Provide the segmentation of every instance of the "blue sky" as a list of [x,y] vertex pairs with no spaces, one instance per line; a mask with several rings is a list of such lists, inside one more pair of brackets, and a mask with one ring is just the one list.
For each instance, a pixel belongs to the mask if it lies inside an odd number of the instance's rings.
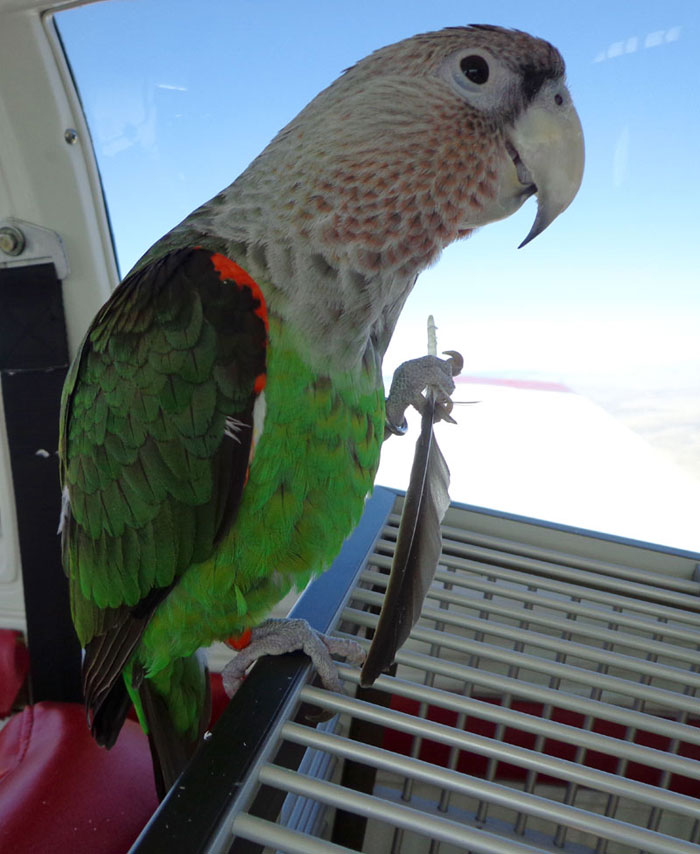
[[349,3],[269,0],[112,0],[59,13],[58,21],[90,121],[124,273],[152,242],[191,210],[231,181],[289,119],[340,71],[375,48],[421,31],[469,23],[494,23],[524,29],[553,42],[566,58],[570,86],[586,135],[587,165],[582,189],[570,209],[526,249],[516,250],[534,218],[534,199],[515,215],[450,248],[436,267],[424,274],[409,302],[388,358],[389,365],[409,356],[428,312],[436,314],[443,345],[464,350],[471,371],[546,374],[566,381],[580,374],[635,370],[641,365],[675,365],[690,373],[700,362],[695,343],[700,304],[697,267],[700,113],[697,106],[700,4],[686,0],[608,2],[435,2],[358,0]]

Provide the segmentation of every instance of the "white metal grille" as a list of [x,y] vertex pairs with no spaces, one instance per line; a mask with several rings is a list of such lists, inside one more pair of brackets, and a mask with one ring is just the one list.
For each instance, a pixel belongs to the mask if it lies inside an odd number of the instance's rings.
[[[700,851],[700,675],[697,664],[700,630],[700,583],[692,580],[694,560],[635,548],[623,550],[625,558],[639,556],[639,564],[619,562],[619,548],[609,546],[615,562],[604,559],[607,544],[595,541],[596,557],[586,539],[573,551],[557,550],[552,530],[523,539],[471,529],[453,510],[445,527],[442,562],[410,642],[398,653],[396,676],[381,676],[372,691],[344,697],[307,684],[299,698],[336,716],[316,729],[302,718],[281,723],[279,740],[307,747],[303,765],[295,772],[265,760],[259,768],[257,782],[288,793],[285,809],[276,825],[240,811],[232,823],[235,836],[264,843],[269,851],[348,851],[337,824],[335,842],[330,841],[337,809],[367,823],[361,850],[368,852],[521,854],[547,851],[606,854],[681,854]],[[375,626],[398,526],[398,515],[391,516],[343,615],[342,633],[362,638]],[[375,725],[374,737],[361,742],[351,738],[350,721]],[[340,667],[349,690],[359,682],[356,669]],[[365,770],[350,782],[348,766]],[[580,540],[569,535],[566,549]]]

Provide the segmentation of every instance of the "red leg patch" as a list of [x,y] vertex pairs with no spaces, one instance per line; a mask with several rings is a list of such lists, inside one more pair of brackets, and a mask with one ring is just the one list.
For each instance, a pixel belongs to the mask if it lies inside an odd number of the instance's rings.
[[247,627],[240,635],[232,637],[225,641],[226,644],[237,651],[244,649],[250,644],[251,636],[251,629]]

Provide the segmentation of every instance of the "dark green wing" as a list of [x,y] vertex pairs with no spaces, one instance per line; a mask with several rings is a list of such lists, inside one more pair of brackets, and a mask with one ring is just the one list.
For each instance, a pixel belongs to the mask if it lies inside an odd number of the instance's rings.
[[66,381],[62,404],[60,451],[64,506],[62,525],[64,565],[70,579],[72,615],[81,642],[86,648],[84,683],[87,706],[93,717],[106,699],[139,640],[154,609],[192,563],[206,559],[231,524],[241,497],[249,459],[254,401],[264,382],[267,322],[262,294],[245,272],[223,256],[200,248],[189,248],[169,253],[126,278],[97,316]]

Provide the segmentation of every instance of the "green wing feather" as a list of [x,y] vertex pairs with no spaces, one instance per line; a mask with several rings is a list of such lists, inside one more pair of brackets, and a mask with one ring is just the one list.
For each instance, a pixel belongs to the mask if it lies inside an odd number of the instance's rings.
[[[265,372],[266,331],[260,292],[224,278],[211,260],[217,257],[205,249],[185,249],[169,253],[128,277],[98,314],[68,375],[62,403],[60,448],[62,484],[70,500],[63,523],[63,561],[70,580],[73,620],[86,653],[84,675],[85,699],[94,721],[138,642],[153,611],[192,563],[206,559],[231,525],[243,489],[249,460],[256,379]],[[236,433],[227,430],[227,419],[235,419]],[[102,736],[106,744],[117,734],[110,732]]]

